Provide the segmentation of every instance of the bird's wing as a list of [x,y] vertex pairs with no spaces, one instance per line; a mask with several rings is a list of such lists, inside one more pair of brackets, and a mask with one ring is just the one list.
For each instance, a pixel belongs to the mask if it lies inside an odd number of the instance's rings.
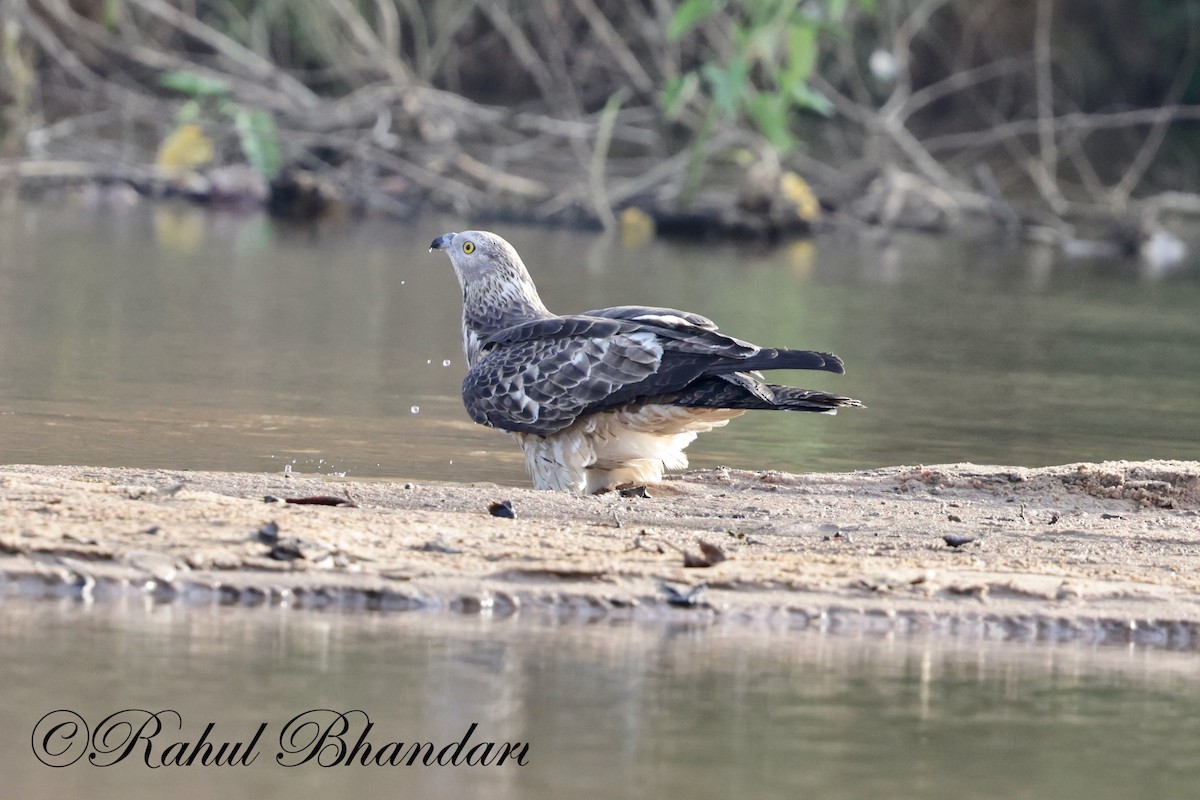
[[583,312],[584,316],[620,319],[667,326],[690,326],[713,331],[717,331],[717,324],[710,319],[695,313],[670,308],[627,305]]
[[572,316],[557,316],[525,322],[496,332],[481,342],[482,350],[487,351],[499,346],[511,345],[532,341],[546,341],[575,338],[605,339],[621,333],[629,333],[639,330],[639,326],[633,323],[618,320],[578,315]]
[[[522,342],[566,338],[602,339],[635,333],[650,333],[660,338],[673,352],[730,358],[744,358],[759,354],[763,348],[717,332],[715,328],[692,324],[669,309],[656,309],[660,311],[670,311],[672,315],[640,315],[636,317],[600,317],[589,315],[573,315],[552,317],[519,324],[497,332],[483,341],[481,345],[484,351],[503,345],[512,345]],[[622,311],[639,307],[621,307],[602,311]],[[706,322],[705,318],[692,315]]]
[[[840,372],[840,359],[825,353],[766,349],[684,321],[666,324],[580,315],[532,320],[500,331],[481,342],[481,356],[464,379],[462,400],[474,421],[507,431],[548,435],[567,427],[581,416],[619,406],[640,399],[661,398],[665,401],[700,378],[764,368],[828,369]],[[748,376],[727,378],[733,383],[755,382]]]
[[580,416],[644,398],[666,395],[682,389],[719,363],[734,363],[761,352],[761,348],[694,326],[662,327],[635,321],[579,315],[544,319],[521,324],[494,334],[482,343],[482,355],[463,380],[463,400],[474,421],[509,431],[547,435],[567,427]]
[[463,399],[469,414],[476,422],[509,431],[548,435],[568,426],[584,413],[610,405],[614,396],[654,375],[661,366],[663,349],[653,335],[633,332],[593,338],[587,334],[524,339],[506,343],[493,343],[469,371],[463,383]]

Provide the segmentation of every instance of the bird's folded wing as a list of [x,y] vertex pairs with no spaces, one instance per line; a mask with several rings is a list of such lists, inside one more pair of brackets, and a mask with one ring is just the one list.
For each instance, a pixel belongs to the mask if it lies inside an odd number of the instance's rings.
[[[653,385],[665,384],[667,375],[661,375],[663,348],[654,333],[632,331],[603,337],[555,334],[553,324],[546,338],[520,338],[512,342],[496,342],[469,371],[463,385],[463,399],[469,414],[477,422],[510,431],[547,435],[567,427],[582,414],[618,405],[645,393],[658,393]],[[692,380],[699,370],[693,367],[687,376],[675,376],[674,382]]]
[[[767,349],[688,323],[668,326],[647,322],[578,315],[535,320],[499,331],[483,342],[481,358],[470,368],[463,385],[463,402],[474,421],[508,431],[549,435],[570,425],[581,416],[649,398],[667,398],[703,376],[741,373],[760,368],[829,369],[840,372],[840,359],[824,353]],[[757,396],[762,389],[749,375],[726,379]]]
[[[670,317],[666,320],[651,318],[612,318],[587,315],[568,315],[530,321],[499,331],[482,342],[482,349],[486,351],[502,345],[511,345],[523,342],[571,338],[579,339],[586,338],[601,340],[622,335],[645,333],[656,335],[664,345],[674,352],[733,358],[745,358],[759,353],[763,348],[720,333],[713,328],[693,324],[681,317]],[[609,311],[637,308],[620,307]]]
[[583,316],[600,317],[628,320],[671,327],[696,327],[712,331],[717,330],[717,324],[711,320],[698,314],[670,308],[626,305],[583,312]]
[[581,338],[604,339],[620,333],[632,333],[640,328],[635,323],[583,315],[557,316],[525,322],[496,332],[482,342],[482,347],[485,351],[501,345],[511,345],[532,341],[549,341],[558,339]]

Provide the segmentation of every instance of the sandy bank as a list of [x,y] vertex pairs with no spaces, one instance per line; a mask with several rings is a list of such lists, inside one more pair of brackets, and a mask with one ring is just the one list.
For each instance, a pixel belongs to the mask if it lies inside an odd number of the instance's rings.
[[[1200,650],[1200,462],[1087,463],[1036,469],[964,464],[805,475],[717,470],[686,474],[651,490],[652,498],[570,496],[488,485],[414,485],[273,474],[202,473],[85,467],[0,466],[0,595],[101,597],[141,592],[157,600],[410,610],[432,608],[500,614],[553,610],[567,613],[642,616],[702,615],[725,625],[751,622],[870,631],[930,630],[990,637],[1137,641]],[[281,500],[317,496],[346,497],[355,507],[290,504]],[[684,567],[685,560],[704,560],[699,541],[714,545],[727,558],[707,567]],[[493,517],[489,504],[510,500],[516,518]]]

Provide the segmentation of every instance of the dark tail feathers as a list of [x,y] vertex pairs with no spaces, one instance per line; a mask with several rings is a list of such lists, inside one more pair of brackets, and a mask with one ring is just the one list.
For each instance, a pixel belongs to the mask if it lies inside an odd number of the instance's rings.
[[755,370],[799,369],[810,370],[822,370],[841,374],[845,372],[843,361],[834,354],[814,351],[765,348],[750,358],[740,360],[731,365],[739,372]]
[[[676,405],[691,407],[757,410],[782,410],[824,413],[836,413],[837,408],[850,407],[862,407],[862,403],[855,399],[813,390],[756,382],[752,392],[744,380],[730,380],[721,376],[702,379],[694,383],[675,396],[672,401]],[[750,377],[740,375],[736,378]]]

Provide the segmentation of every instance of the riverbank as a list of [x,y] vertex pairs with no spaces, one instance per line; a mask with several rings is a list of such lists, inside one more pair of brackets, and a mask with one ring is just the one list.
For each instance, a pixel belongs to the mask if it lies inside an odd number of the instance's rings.
[[[1076,255],[1144,254],[1152,262],[1176,263],[1186,251],[1172,218],[1200,209],[1186,136],[1199,115],[1190,11],[1161,3],[1119,14],[1097,14],[1083,3],[1050,12],[989,8],[965,1],[878,8],[872,3],[835,3],[825,8],[759,2],[658,4],[576,1],[550,13],[529,4],[269,6],[228,14],[146,0],[119,4],[17,3],[0,44],[0,192],[35,198],[67,185],[96,205],[121,207],[145,197],[180,196],[218,208],[265,209],[278,217],[308,221],[368,211],[409,219],[431,209],[461,217],[619,230],[630,241],[659,236],[780,240],[825,229],[971,231],[1003,243],[1017,239],[1055,244]],[[1069,63],[1071,82],[1055,77]]]
[[394,610],[445,609],[468,613],[510,614],[525,611],[645,617],[702,616],[728,625],[760,620],[796,626],[869,631],[938,631],[999,638],[1134,641],[1200,650],[1200,463],[1152,461],[1081,464],[1035,469],[964,464],[805,475],[718,470],[689,473],[651,489],[652,497],[577,497],[490,485],[402,484],[274,474],[204,473],[89,467],[0,466],[0,596],[73,596],[88,599],[143,593],[162,602],[210,602]]

